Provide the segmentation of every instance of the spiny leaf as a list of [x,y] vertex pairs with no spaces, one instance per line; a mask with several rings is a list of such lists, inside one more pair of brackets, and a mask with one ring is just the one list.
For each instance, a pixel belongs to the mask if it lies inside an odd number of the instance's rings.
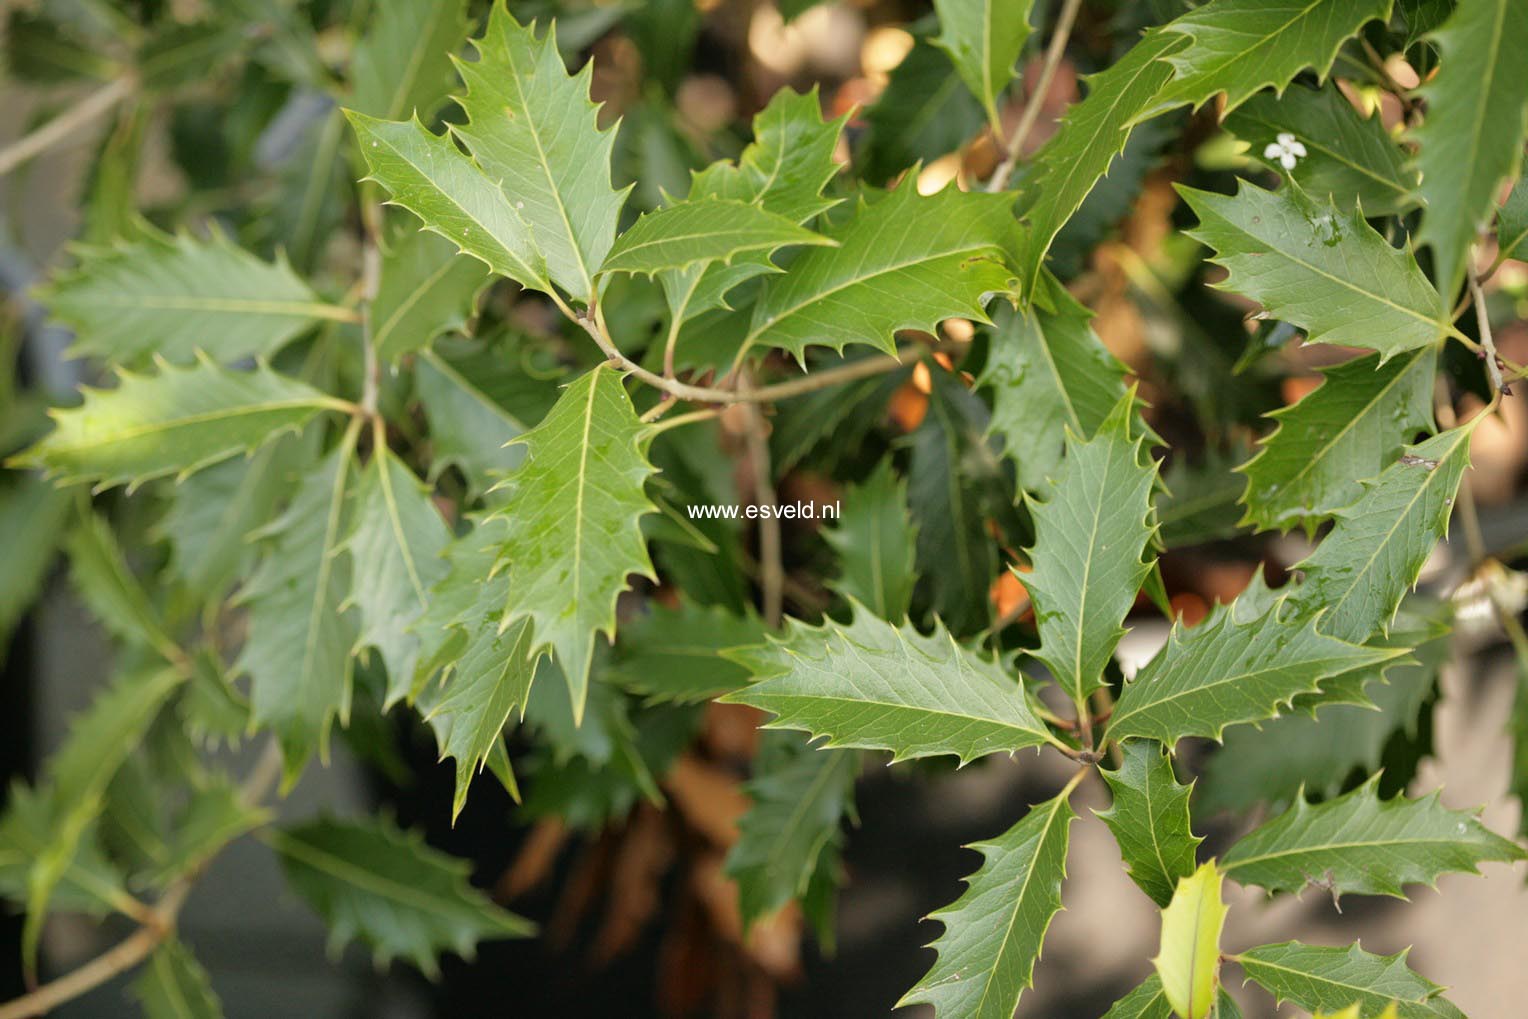
[[969,845],[985,858],[982,867],[966,879],[968,888],[953,904],[930,915],[944,925],[944,933],[930,945],[939,955],[934,967],[898,1002],[898,1007],[921,1003],[933,1005],[935,1016],[963,1019],[1010,1019],[1025,989],[1032,986],[1032,972],[1050,922],[1060,910],[1070,824],[1076,816],[1069,803],[1070,786],[1056,797],[1032,807],[1022,820],[997,838]]
[[1045,501],[1030,504],[1036,540],[1029,556],[1034,569],[1023,578],[1033,601],[1041,645],[1034,653],[1073,702],[1080,702],[1106,681],[1102,673],[1124,631],[1121,624],[1150,568],[1142,558],[1154,532],[1151,497],[1157,468],[1143,452],[1143,438],[1131,435],[1135,412],[1134,391],[1121,398],[1089,441],[1068,429],[1066,456],[1055,484]]
[[1125,367],[1107,351],[1089,324],[1092,315],[1048,274],[1040,276],[1042,300],[1023,311],[999,309],[987,361],[977,384],[991,392],[993,411],[989,432],[1003,438],[1003,454],[1015,464],[1020,487],[1032,493],[1046,490],[1061,466],[1065,432],[1069,429],[1082,438],[1091,437],[1123,396]]
[[1294,941],[1255,947],[1235,957],[1248,978],[1283,1002],[1288,1001],[1308,1010],[1335,1010],[1356,1003],[1366,1012],[1379,1012],[1394,1001],[1399,1019],[1464,1019],[1464,1013],[1441,995],[1443,988],[1413,972],[1405,964],[1405,952],[1385,957],[1363,951],[1357,943],[1345,948],[1307,945]]
[[756,204],[729,199],[709,198],[680,202],[641,217],[617,239],[600,269],[601,273],[620,272],[653,275],[663,271],[697,271],[714,262],[729,264],[738,256],[755,252],[765,257],[781,247],[793,245],[835,245],[832,241]]
[[738,821],[738,839],[726,857],[723,871],[737,883],[744,929],[774,913],[790,901],[803,899],[824,855],[837,852],[844,813],[851,808],[853,787],[862,756],[853,750],[822,750],[812,747],[804,737],[794,733],[766,732],[746,790],[753,803]]
[[929,40],[926,32],[913,31],[913,47],[889,74],[885,87],[864,112],[865,129],[855,151],[855,166],[864,182],[881,186],[915,164],[930,162],[958,150],[979,133],[987,120],[982,105],[963,84],[948,55]]
[[1425,277],[1410,251],[1393,248],[1357,213],[1341,210],[1334,204],[1313,201],[1292,184],[1272,193],[1242,181],[1237,193],[1230,197],[1179,186],[1179,192],[1199,217],[1200,225],[1189,234],[1215,249],[1214,261],[1231,272],[1222,287],[1260,302],[1270,315],[1307,331],[1306,341],[1350,345],[1378,350],[1384,360],[1409,349],[1431,345],[1452,328],[1444,302]]
[[528,617],[534,624],[536,648],[554,648],[571,689],[575,716],[581,717],[596,633],[614,637],[616,599],[633,573],[656,578],[639,526],[642,517],[654,509],[642,488],[654,469],[645,456],[647,435],[614,368],[601,364],[569,385],[545,420],[518,440],[527,447],[526,462],[508,479],[509,495],[500,511],[511,522],[502,556],[507,562],[510,590],[504,623]]
[[1007,264],[1017,244],[1017,230],[1009,211],[1011,196],[963,192],[951,187],[927,197],[918,196],[915,175],[910,174],[898,187],[871,203],[862,197],[851,218],[826,234],[839,246],[807,250],[792,263],[789,274],[768,280],[755,308],[743,350],[760,343],[789,351],[800,361],[807,345],[823,345],[839,351],[852,342],[894,352],[893,332],[903,328],[932,329],[939,321],[956,316],[986,321],[983,305],[986,295],[1011,290],[1013,274]]
[[457,465],[466,479],[469,498],[489,490],[524,461],[525,450],[513,441],[527,431],[527,424],[502,406],[456,366],[434,351],[423,351],[416,363],[416,387],[429,424],[432,444],[432,481],[447,465]]
[[853,619],[847,626],[828,619],[819,628],[788,619],[784,633],[762,646],[725,651],[723,656],[747,666],[756,681],[723,701],[748,704],[779,716],[769,726],[802,730],[824,739],[824,746],[890,750],[896,760],[952,753],[963,763],[991,753],[1015,750],[1055,740],[1031,708],[1021,688],[998,664],[960,646],[941,624],[927,637],[907,625],[896,627],[856,605]]
[[350,599],[359,611],[358,647],[376,647],[386,665],[388,680],[383,705],[384,710],[411,692],[419,651],[419,638],[410,629],[428,605],[428,589],[444,576],[449,564],[440,556],[451,539],[450,531],[432,501],[428,489],[380,442],[355,489],[351,532],[345,544],[351,562],[352,592]]
[[[0,815],[0,897],[22,905],[28,898],[28,883],[33,864],[54,851],[58,833],[57,799],[50,786],[32,788],[17,780],[8,789],[4,813]],[[54,910],[104,916],[128,902],[124,876],[102,851],[97,838],[94,820],[84,823],[48,901]]]
[[1268,93],[1256,94],[1224,119],[1225,129],[1250,145],[1248,155],[1279,171],[1280,167],[1263,153],[1284,133],[1292,134],[1308,151],[1291,170],[1285,171],[1305,192],[1320,198],[1330,196],[1344,208],[1356,201],[1369,216],[1398,214],[1414,205],[1417,173],[1406,166],[1406,157],[1377,114],[1364,117],[1334,84],[1316,90],[1296,84],[1279,96]]
[[1314,806],[1299,795],[1292,809],[1243,837],[1224,856],[1224,872],[1241,882],[1259,885],[1271,893],[1297,891],[1311,883],[1333,893],[1382,894],[1405,898],[1404,885],[1414,883],[1434,885],[1438,875],[1448,872],[1477,873],[1477,864],[1484,861],[1517,861],[1528,856],[1519,846],[1484,827],[1472,811],[1451,811],[1442,805],[1437,792],[1413,801],[1399,795],[1387,801],[1380,798],[1377,776],[1342,797]]
[[468,864],[427,846],[420,834],[402,831],[387,819],[347,822],[327,818],[272,833],[269,838],[279,857],[289,885],[328,922],[331,943],[339,947],[356,937],[370,945],[379,964],[404,957],[430,977],[438,976],[437,956],[447,949],[470,959],[479,940],[526,936],[534,930],[528,922],[499,908],[467,882]]
[[1429,39],[1441,52],[1438,72],[1418,93],[1427,104],[1426,117],[1410,136],[1420,145],[1415,165],[1421,173],[1420,192],[1426,206],[1416,241],[1432,249],[1439,288],[1446,296],[1457,292],[1463,279],[1472,242],[1489,217],[1502,181],[1516,175],[1521,165],[1524,134],[1528,126],[1528,77],[1521,72],[1521,54],[1528,49],[1528,8],[1515,0],[1470,0],[1456,6],[1452,15]]
[[1276,604],[1259,618],[1247,621],[1235,619],[1230,609],[1218,608],[1210,618],[1191,628],[1174,627],[1164,648],[1126,686],[1109,721],[1107,735],[1112,738],[1147,737],[1171,745],[1186,735],[1219,739],[1225,726],[1275,717],[1296,695],[1316,692],[1322,679],[1401,657],[1408,649],[1363,647],[1318,633],[1316,620],[1279,619],[1280,605]]
[[763,622],[751,611],[739,616],[718,605],[703,605],[682,594],[675,609],[650,601],[647,612],[624,623],[611,661],[603,678],[643,698],[646,703],[699,703],[738,689],[747,683],[748,671],[736,663],[717,657],[722,650],[760,643],[765,633]]
[[589,98],[592,63],[569,77],[556,43],[554,26],[538,39],[533,26],[520,26],[506,5],[494,4],[483,35],[471,40],[479,58],[470,62],[453,58],[467,90],[458,100],[468,122],[451,128],[507,195],[512,195],[553,280],[575,299],[586,301],[593,297],[593,280],[611,247],[628,188],[617,191],[611,187],[611,151],[615,136],[613,128],[599,129],[596,122],[598,108]]
[[530,289],[551,292],[545,257],[533,242],[531,229],[505,191],[448,137],[431,134],[417,119],[406,122],[383,121],[354,111],[346,111],[359,142],[371,177],[389,192],[393,202],[419,217],[424,228],[452,241],[459,251],[482,261],[493,271]]
[[323,409],[349,409],[346,405],[299,381],[276,374],[261,363],[254,372],[233,372],[202,358],[189,367],[160,364],[158,375],[138,375],[121,369],[119,385],[113,390],[83,389],[84,401],[78,408],[53,410],[55,429],[11,462],[13,466],[43,467],[62,484],[95,480],[99,489],[126,483],[130,491],[150,479],[173,474],[183,477],[238,453],[251,451],[286,429],[298,429]]
[[831,585],[842,597],[862,603],[879,617],[896,622],[906,618],[916,578],[915,561],[916,528],[908,515],[907,483],[896,477],[889,458],[882,461],[863,484],[848,487],[841,502],[845,512],[834,528],[823,530],[823,536],[838,554],[838,577]]
[[0,573],[0,647],[8,646],[10,633],[39,595],[54,557],[59,537],[65,530],[72,494],[50,483],[37,474],[12,472],[4,485],[0,483],[0,533],[7,536],[5,567]]
[[1154,111],[1189,103],[1196,109],[1217,94],[1225,93],[1225,111],[1231,111],[1268,85],[1280,92],[1301,72],[1309,67],[1323,80],[1343,43],[1369,21],[1388,18],[1393,0],[1215,0],[1168,23],[1164,31],[1189,38],[1189,44],[1162,57],[1175,73],[1156,99]]
[[174,236],[151,234],[107,248],[80,248],[77,268],[57,275],[40,296],[56,317],[77,331],[74,353],[103,357],[121,365],[140,361],[150,354],[178,363],[191,362],[202,350],[221,363],[272,352],[320,320],[351,321],[352,311],[322,302],[283,260],[270,264],[235,246],[220,233],[203,242],[184,234]]
[[1195,868],[1195,849],[1202,839],[1192,834],[1188,801],[1193,787],[1178,785],[1170,759],[1157,744],[1141,741],[1124,743],[1122,761],[1118,769],[1101,772],[1111,791],[1113,799],[1109,810],[1096,812],[1112,831],[1132,880],[1160,906],[1169,905],[1178,881],[1191,876]]
[[172,936],[160,944],[149,957],[131,988],[131,992],[141,1005],[145,1019],[221,1019],[224,1015],[220,1000],[214,992],[208,974],[179,939]]
[[1161,982],[1163,993],[1179,1019],[1208,1019],[1216,999],[1220,958],[1219,942],[1228,909],[1221,896],[1223,877],[1212,860],[1205,863],[1189,877],[1180,878],[1169,905],[1163,909],[1159,953],[1152,961]]
[[1302,525],[1310,529],[1363,494],[1363,479],[1372,477],[1393,460],[1407,441],[1433,426],[1432,402],[1437,351],[1429,346],[1383,361],[1378,353],[1325,369],[1323,384],[1300,401],[1270,414],[1279,426],[1263,440],[1258,454],[1239,469],[1246,477],[1244,521],[1264,530]]
[[243,792],[227,778],[219,776],[207,780],[207,784],[193,790],[184,808],[179,811],[164,854],[150,878],[160,888],[202,867],[230,842],[268,822],[271,818],[270,812],[250,803]]
[[80,595],[96,617],[114,637],[124,642],[149,648],[173,660],[183,655],[167,633],[147,593],[128,565],[114,532],[104,518],[92,512],[81,521],[65,542],[71,566],[71,576]]
[[1032,0],[936,0],[934,5],[942,32],[933,42],[946,52],[969,89],[981,102],[994,132],[1002,134],[997,100],[1015,76],[1015,65],[1031,32],[1029,21]]
[[409,230],[386,251],[382,259],[377,294],[369,309],[370,338],[379,358],[390,363],[430,344],[438,335],[463,328],[481,291],[486,287],[489,278],[477,260],[456,255],[456,245],[426,230]]
[[1297,565],[1306,576],[1290,602],[1304,613],[1324,612],[1319,623],[1321,631],[1343,640],[1364,641],[1387,629],[1406,592],[1411,588],[1433,547],[1446,531],[1454,497],[1469,462],[1469,440],[1478,419],[1407,448],[1400,459],[1367,484],[1365,493],[1351,506],[1341,511],[1332,530],[1311,555]]
[[[1154,973],[1123,998],[1115,1002],[1103,1019],[1174,1019],[1174,1012],[1166,997],[1159,977]],[[1241,1011],[1225,989],[1220,988],[1216,1010],[1213,1014],[1213,1019],[1241,1019]]]
[[417,112],[427,117],[440,107],[454,81],[448,56],[457,50],[468,35],[469,25],[465,0],[440,0],[430,3],[418,3],[413,0],[380,0],[367,34],[356,44],[350,76],[355,92],[354,105],[361,113],[394,121]]
[[350,589],[350,565],[340,553],[346,530],[347,491],[353,482],[356,428],[354,424],[339,446],[304,477],[287,511],[258,534],[268,540],[259,568],[239,597],[249,608],[249,632],[234,670],[249,674],[253,723],[273,729],[282,747],[287,784],[295,778],[316,746],[325,757],[332,718],[348,719],[357,626],[353,616],[341,608]]

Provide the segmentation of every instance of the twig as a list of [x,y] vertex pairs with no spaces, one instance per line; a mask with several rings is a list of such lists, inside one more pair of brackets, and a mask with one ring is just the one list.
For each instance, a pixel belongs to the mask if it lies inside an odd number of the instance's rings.
[[[777,499],[772,476],[769,450],[763,414],[756,402],[744,405],[747,416],[746,441],[753,474],[755,502],[766,509],[758,521],[758,528],[762,613],[767,624],[772,630],[780,625],[783,609],[784,572],[780,524],[776,513]],[[751,388],[751,381],[745,373],[739,377],[739,393],[747,393]]]
[[125,74],[91,94],[64,112],[0,151],[0,176],[4,176],[21,164],[42,153],[62,141],[79,128],[109,111],[117,104],[135,92],[138,86],[134,76]]
[[1481,349],[1493,394],[1502,393],[1504,385],[1501,368],[1495,346],[1484,295],[1479,278],[1472,264],[1469,264],[1467,274],[1469,289],[1474,302]]
[[1037,120],[1064,52],[1081,5],[1081,0],[1065,0],[1058,18],[1039,77],[1013,134],[1008,141],[1006,152],[985,188],[989,192],[998,192],[1005,188],[1019,158],[1022,149]]

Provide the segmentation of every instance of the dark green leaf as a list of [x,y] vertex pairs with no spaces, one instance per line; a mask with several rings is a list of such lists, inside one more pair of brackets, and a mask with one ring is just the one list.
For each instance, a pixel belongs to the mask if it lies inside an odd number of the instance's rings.
[[1096,812],[1112,831],[1132,880],[1160,906],[1168,905],[1179,880],[1191,876],[1195,868],[1195,850],[1202,838],[1193,835],[1190,824],[1189,802],[1192,786],[1178,785],[1171,762],[1158,745],[1143,740],[1125,743],[1122,764],[1115,770],[1101,772],[1113,795],[1109,810]]

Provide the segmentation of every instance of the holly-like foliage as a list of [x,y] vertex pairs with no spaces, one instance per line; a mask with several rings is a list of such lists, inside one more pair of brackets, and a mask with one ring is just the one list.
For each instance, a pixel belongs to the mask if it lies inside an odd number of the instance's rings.
[[[1461,1013],[1399,956],[1296,943],[1227,948],[1225,881],[1283,894],[1387,895],[1528,853],[1468,812],[1405,790],[1448,643],[1452,601],[1411,593],[1457,516],[1469,537],[1476,594],[1527,656],[1510,574],[1482,541],[1469,499],[1471,443],[1526,371],[1496,351],[1498,268],[1526,252],[1528,192],[1515,182],[1528,129],[1528,10],[1517,0],[1212,0],[1197,4],[935,0],[888,78],[863,78],[867,111],[814,87],[758,95],[750,129],[691,123],[678,82],[707,4],[379,3],[204,5],[202,22],[173,24],[179,5],[41,5],[10,17],[11,74],[40,83],[97,78],[116,121],[92,164],[80,241],[34,296],[73,336],[85,383],[43,418],[39,395],[3,375],[0,634],[17,623],[61,546],[79,595],[118,646],[117,673],[0,819],[0,892],[27,912],[22,956],[35,971],[42,923],[54,911],[133,919],[137,999],[149,1016],[222,1014],[214,983],[172,929],[204,865],[231,840],[255,831],[334,936],[438,974],[440,954],[533,929],[467,883],[466,868],[382,816],[275,823],[264,797],[326,761],[336,736],[376,752],[380,718],[416,717],[454,764],[453,821],[487,770],[533,816],[581,831],[641,825],[707,751],[694,734],[719,716],[764,721],[741,816],[719,824],[717,869],[746,929],[800,906],[827,944],[858,777],[870,761],[1063,754],[1077,769],[1066,785],[972,848],[982,857],[901,1001],[948,1019],[1011,1017],[1029,988],[1064,892],[1077,786],[1097,779],[1128,876],[1163,912],[1156,969],[1109,1017],[1228,1019],[1223,968],[1310,1012],[1452,1018]],[[1213,540],[1251,551],[1268,569],[1200,615],[1182,611],[1180,550]],[[184,151],[185,196],[140,206],[150,125],[198,111],[220,154]],[[306,96],[307,134],[275,173],[239,132]],[[1320,383],[1280,404],[1267,382],[1295,360],[1294,338],[1321,346]],[[1259,804],[1272,810],[1207,859],[1204,817]],[[269,742],[268,758],[240,784],[211,751],[252,738]],[[1121,639],[1156,628],[1160,647],[1126,677]],[[1054,124],[1052,82],[1063,63],[1085,74]],[[843,513],[776,514],[800,494]],[[148,802],[133,848],[116,829]],[[648,83],[603,81],[631,72],[633,39]],[[208,124],[203,79],[228,105]]]

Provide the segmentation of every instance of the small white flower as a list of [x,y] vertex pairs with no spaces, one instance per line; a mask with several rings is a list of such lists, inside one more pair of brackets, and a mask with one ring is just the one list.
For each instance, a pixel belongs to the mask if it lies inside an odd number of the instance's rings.
[[1305,147],[1291,132],[1281,132],[1276,136],[1276,141],[1265,146],[1264,157],[1270,160],[1277,160],[1287,170],[1293,170],[1300,159],[1306,157],[1307,151]]

